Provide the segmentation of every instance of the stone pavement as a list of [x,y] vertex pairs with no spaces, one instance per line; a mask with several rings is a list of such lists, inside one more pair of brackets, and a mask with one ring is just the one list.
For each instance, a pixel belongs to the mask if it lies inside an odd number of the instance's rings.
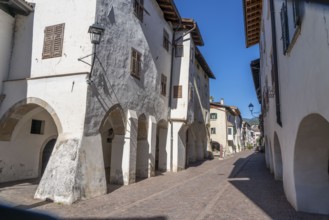
[[246,151],[237,154],[225,160],[216,159],[191,166],[186,170],[178,173],[165,173],[153,178],[147,179],[131,185],[122,187],[112,186],[109,194],[92,199],[78,202],[70,206],[41,201],[32,199],[36,186],[35,182],[17,183],[8,185],[0,185],[0,200],[12,206],[19,206],[20,208],[50,213],[62,219],[157,219],[161,220],[170,219],[278,219],[329,219],[329,216],[314,215],[296,212],[286,200],[283,191],[282,182],[276,181],[265,167],[264,154]]

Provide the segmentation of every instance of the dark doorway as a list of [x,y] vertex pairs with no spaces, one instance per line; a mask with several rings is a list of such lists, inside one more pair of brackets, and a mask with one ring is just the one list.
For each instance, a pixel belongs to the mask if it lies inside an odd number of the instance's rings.
[[56,139],[52,139],[45,145],[42,155],[42,161],[41,176],[42,176],[45,170],[51,155],[56,142]]

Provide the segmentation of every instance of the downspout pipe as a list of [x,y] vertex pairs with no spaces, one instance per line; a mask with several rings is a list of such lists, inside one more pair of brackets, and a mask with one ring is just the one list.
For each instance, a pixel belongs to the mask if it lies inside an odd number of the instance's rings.
[[272,34],[273,54],[273,60],[274,66],[273,64],[275,80],[274,78],[275,84],[275,94],[276,110],[276,114],[277,122],[282,128],[281,114],[280,107],[281,109],[280,98],[279,82],[278,69],[277,50],[276,28],[275,19],[274,0],[270,0],[271,16],[271,24]]
[[171,125],[170,134],[170,150],[171,148],[170,157],[170,170],[173,171],[173,127],[173,120],[171,120],[172,99],[172,90],[173,82],[174,66],[175,50],[176,42],[178,41],[196,29],[196,25],[195,21],[193,24],[193,28],[189,30],[181,36],[179,38],[175,39],[176,33],[180,28],[182,24],[182,22],[180,18],[179,21],[179,25],[175,28],[174,28],[172,40],[172,52],[171,63],[170,82],[169,97],[169,101],[168,120],[169,120]]

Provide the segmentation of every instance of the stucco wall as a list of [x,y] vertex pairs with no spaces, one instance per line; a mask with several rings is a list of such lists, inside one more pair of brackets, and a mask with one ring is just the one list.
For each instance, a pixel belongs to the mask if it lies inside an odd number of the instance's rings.
[[[124,1],[106,1],[98,1],[97,19],[101,25],[105,28],[103,39],[97,51],[97,56],[104,67],[104,71],[98,61],[96,63],[92,78],[94,82],[90,85],[87,116],[86,117],[86,127],[85,134],[90,135],[97,133],[101,122],[108,109],[115,104],[120,104],[125,113],[129,109],[136,111],[138,116],[143,113],[155,116],[157,121],[167,116],[167,98],[161,95],[160,90],[161,74],[170,75],[170,54],[162,46],[164,28],[170,32],[170,27],[160,13],[158,6],[150,1],[145,1],[145,6],[150,13],[150,16],[144,13],[144,22],[138,20],[133,11],[133,2],[128,0]],[[130,74],[131,56],[132,47],[141,53],[141,75],[139,80]],[[169,88],[169,76],[167,84]]]
[[[329,107],[327,104],[326,92],[329,84],[329,77],[328,73],[329,64],[324,57],[329,57],[328,34],[329,25],[327,21],[329,17],[329,6],[323,4],[307,2],[302,4],[302,8],[303,16],[301,24],[301,32],[296,41],[287,55],[283,55],[283,50],[281,36],[281,22],[279,14],[275,14],[276,20],[278,64],[280,91],[282,122],[283,126],[281,127],[276,123],[275,104],[275,99],[270,98],[269,105],[269,110],[264,121],[266,138],[271,141],[272,148],[274,144],[274,132],[278,133],[278,138],[280,142],[283,166],[283,181],[285,192],[289,201],[298,209],[295,186],[294,173],[295,142],[299,125],[303,118],[313,113],[321,114],[327,121],[329,118]],[[265,35],[262,40],[263,45],[267,45],[266,50],[261,52],[262,85],[264,86],[266,78],[266,74],[270,85],[271,73],[271,62],[270,58],[271,50],[271,37],[270,20],[267,15],[267,5],[265,3],[263,13],[264,33]],[[275,1],[275,11],[280,11],[283,1]]]
[[[96,0],[74,0],[68,1],[62,0],[54,1],[32,0],[28,2],[35,3],[35,12],[29,16],[34,16],[33,25],[33,46],[31,62],[31,76],[33,77],[53,75],[69,73],[86,72],[90,71],[90,66],[78,61],[78,58],[88,55],[92,53],[92,46],[88,32],[88,27],[95,22]],[[45,27],[62,23],[65,23],[63,51],[61,57],[46,59],[42,59],[42,53],[44,37],[44,31]],[[23,47],[15,48],[18,52],[26,49],[29,45],[19,41],[18,40],[17,45],[23,45]],[[13,62],[21,62],[22,57],[18,56]],[[86,62],[91,63],[91,57],[85,59]],[[18,37],[19,40],[25,40],[24,38]],[[31,25],[25,28],[32,28]],[[22,74],[18,72],[17,74]]]
[[[41,169],[41,161],[42,151],[46,143],[52,138],[57,138],[57,129],[55,124],[49,113],[40,107],[35,109],[24,116],[16,126],[11,141],[8,142],[0,141],[0,149],[1,153],[0,158],[0,182],[5,182],[13,180],[28,179],[39,177]],[[32,119],[41,120],[45,121],[44,134],[30,134]]]
[[0,49],[1,53],[0,58],[0,93],[2,92],[3,82],[7,77],[9,73],[9,68],[10,60],[12,49],[12,39],[14,27],[14,18],[2,10],[0,8],[0,28],[1,26],[0,33],[0,40],[1,38],[0,45]]
[[210,108],[210,114],[212,113],[216,113],[217,115],[217,119],[210,119],[210,127],[212,128],[216,128],[216,134],[211,134],[210,136],[213,142],[214,140],[222,145],[223,145],[224,149],[226,148],[227,144],[227,130],[226,113],[225,109],[221,108],[221,109]]

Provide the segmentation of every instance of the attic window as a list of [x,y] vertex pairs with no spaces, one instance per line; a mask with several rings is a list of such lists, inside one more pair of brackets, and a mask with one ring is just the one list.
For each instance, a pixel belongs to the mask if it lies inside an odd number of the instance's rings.
[[31,128],[30,133],[33,134],[42,134],[40,135],[44,134],[44,129],[45,121],[32,119]]
[[65,23],[51,26],[47,26],[44,31],[44,40],[42,58],[43,59],[53,58],[62,56],[64,33]]

